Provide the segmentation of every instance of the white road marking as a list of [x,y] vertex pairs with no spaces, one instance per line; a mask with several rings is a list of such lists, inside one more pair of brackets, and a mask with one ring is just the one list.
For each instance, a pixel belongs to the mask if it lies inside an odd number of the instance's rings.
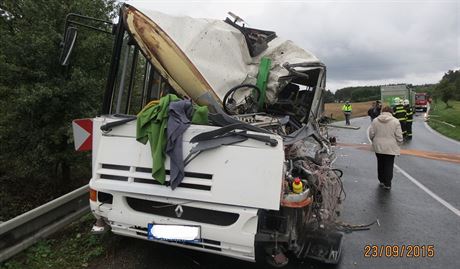
[[407,178],[424,191],[428,194],[433,198],[450,210],[455,214],[460,217],[460,210],[457,209],[449,203],[434,193],[421,183],[411,176],[405,171],[395,164],[394,167]]
[[[398,165],[394,164],[394,167],[402,174],[418,187],[424,191],[434,199],[440,203],[459,217],[460,217],[460,210],[459,210],[443,199],[434,193],[429,189],[409,174],[401,168]],[[369,132],[370,126],[369,126],[366,133],[368,141],[372,144],[372,142],[369,137]]]

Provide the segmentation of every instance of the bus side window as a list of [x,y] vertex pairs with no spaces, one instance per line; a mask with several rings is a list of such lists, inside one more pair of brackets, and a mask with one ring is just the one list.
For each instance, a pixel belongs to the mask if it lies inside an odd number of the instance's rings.
[[139,113],[146,104],[153,100],[157,100],[169,93],[176,93],[173,89],[154,67],[145,57],[131,38],[125,32],[120,58],[118,72],[113,93],[111,114],[124,114],[135,115]]
[[144,83],[145,90],[143,96],[144,96],[143,103],[144,106],[153,100],[158,100],[162,97],[170,93],[175,94],[175,92],[169,84],[156,70],[149,62],[147,71],[145,72],[150,74],[147,79]]
[[130,76],[133,72],[132,73],[133,61],[137,60],[138,51],[134,46],[129,44],[130,42],[130,38],[128,34],[124,32],[123,43],[120,58],[118,72],[116,77],[115,86],[113,92],[111,111],[112,114],[127,114],[126,108],[129,106],[129,98],[128,93],[130,81],[131,81]]

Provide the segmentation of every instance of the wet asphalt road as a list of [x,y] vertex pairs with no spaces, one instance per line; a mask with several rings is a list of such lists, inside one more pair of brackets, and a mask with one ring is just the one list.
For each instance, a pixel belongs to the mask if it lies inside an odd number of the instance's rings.
[[[392,191],[388,192],[378,187],[378,181],[376,177],[376,159],[373,152],[347,147],[338,147],[336,152],[339,156],[335,166],[344,170],[344,185],[347,192],[347,196],[342,213],[342,220],[351,223],[366,223],[378,217],[381,227],[373,226],[370,231],[354,232],[345,236],[342,259],[340,265],[336,268],[460,268],[460,216],[457,215],[460,208],[460,164],[450,162],[434,160],[413,156],[402,155],[395,159],[395,164],[407,173],[405,175],[395,168]],[[428,130],[424,123],[422,114],[418,114],[413,125],[414,139],[401,148],[460,154],[460,143],[451,142]],[[364,257],[364,249],[366,245],[396,245],[400,248],[404,245],[421,246],[434,245],[434,257]],[[367,136],[367,128],[371,122],[367,118],[352,119],[352,125],[361,126],[360,130],[356,131],[337,129],[331,130],[330,134],[338,136],[338,143],[369,143]],[[407,175],[418,181],[435,194],[457,209],[456,214],[408,179]]]
[[[291,263],[285,268],[460,268],[460,216],[453,212],[418,186],[408,179],[407,175],[415,179],[458,211],[460,207],[460,164],[404,155],[396,158],[395,162],[406,174],[395,169],[392,191],[386,191],[379,188],[376,176],[376,160],[373,152],[348,146],[337,146],[336,151],[338,158],[334,166],[344,171],[343,181],[347,197],[343,206],[341,220],[350,224],[360,224],[369,223],[378,218],[381,226],[373,225],[370,230],[345,234],[340,263],[336,266],[330,266],[309,261]],[[124,238],[109,258],[90,267],[97,268],[261,268],[254,264],[214,255],[176,248],[129,238]],[[460,154],[460,144],[451,142],[429,131],[425,126],[422,117],[417,116],[413,127],[414,139],[402,148]],[[433,245],[434,257],[364,257],[366,245],[395,246],[400,249],[404,246],[409,249],[413,246],[424,246]],[[369,144],[367,137],[367,128],[370,123],[368,118],[352,119],[352,125],[360,126],[360,130],[331,129],[329,134],[338,137],[338,143],[355,144]]]

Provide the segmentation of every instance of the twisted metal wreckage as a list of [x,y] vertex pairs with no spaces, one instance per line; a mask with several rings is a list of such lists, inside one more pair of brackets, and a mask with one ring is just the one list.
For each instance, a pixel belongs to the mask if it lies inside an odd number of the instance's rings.
[[[91,208],[99,223],[106,222],[114,233],[151,240],[152,230],[157,225],[197,226],[200,234],[191,241],[161,239],[162,242],[252,261],[264,261],[279,267],[287,264],[289,255],[301,259],[308,257],[331,263],[338,263],[342,234],[337,231],[336,219],[345,195],[341,181],[342,171],[332,168],[335,156],[327,135],[327,129],[319,124],[323,108],[322,98],[326,80],[326,67],[312,54],[289,41],[277,37],[275,32],[247,28],[238,16],[224,21],[171,16],[156,12],[147,7],[124,4],[120,10],[119,22],[114,28],[115,42],[111,68],[103,108],[104,115],[93,118],[93,176],[89,184],[95,195],[91,201]],[[168,93],[173,93],[209,108],[209,126],[192,125],[183,135],[184,153],[191,152],[204,141],[214,141],[211,146],[202,145],[200,152],[206,151],[186,164],[184,181],[174,190],[157,183],[152,177],[150,148],[135,142],[135,124],[130,121],[137,112],[151,100],[158,99]],[[299,179],[303,186],[297,193],[292,190],[295,179]],[[245,137],[238,141],[224,142],[230,136]],[[134,102],[140,102],[136,113]],[[164,165],[169,168],[169,157]],[[141,76],[141,83],[135,82]]]

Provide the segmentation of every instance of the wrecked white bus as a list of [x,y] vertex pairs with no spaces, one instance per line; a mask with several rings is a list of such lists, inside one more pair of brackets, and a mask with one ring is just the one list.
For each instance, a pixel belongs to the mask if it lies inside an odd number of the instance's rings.
[[[224,21],[171,16],[153,11],[149,7],[124,4],[120,7],[119,20],[113,27],[114,48],[101,115],[85,121],[93,140],[84,142],[76,136],[77,147],[92,148],[92,177],[89,184],[91,210],[97,220],[94,230],[99,231],[109,228],[115,234],[154,241],[254,262],[261,261],[279,267],[287,264],[290,257],[301,259],[312,258],[331,263],[338,263],[342,234],[333,229],[344,193],[339,171],[331,167],[335,157],[325,131],[319,124],[322,108],[322,96],[326,81],[326,67],[312,54],[289,41],[278,37],[275,32],[248,28],[241,24],[241,18],[235,17]],[[193,103],[191,112],[205,107],[207,120],[205,124],[190,124],[190,115],[174,148],[175,156],[165,154],[165,141],[171,138],[167,131],[169,118],[151,117],[157,131],[150,132],[147,139],[139,139],[139,132],[143,125],[140,120],[148,109],[155,113],[178,100]],[[76,19],[83,16],[74,15],[67,18],[64,49],[61,60],[68,65],[70,52],[76,40]],[[76,121],[74,130],[80,129]]]

